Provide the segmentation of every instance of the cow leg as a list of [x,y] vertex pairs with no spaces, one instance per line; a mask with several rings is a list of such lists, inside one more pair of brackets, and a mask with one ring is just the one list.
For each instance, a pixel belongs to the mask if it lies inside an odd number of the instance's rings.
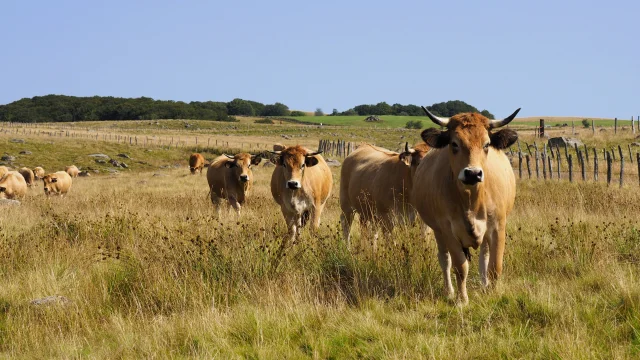
[[488,268],[488,280],[490,285],[495,285],[495,284],[502,272],[503,258],[505,246],[506,231],[505,227],[505,223],[504,221],[497,226],[497,229],[493,230],[491,234],[490,252]]
[[221,200],[214,191],[211,191],[211,200],[215,211],[216,211],[218,219],[220,218],[221,214]]
[[451,256],[453,261],[454,269],[456,276],[458,292],[457,302],[461,305],[465,305],[468,304],[468,297],[467,293],[466,282],[468,274],[468,263],[466,255],[462,249],[461,245],[457,242],[455,248],[451,253]]
[[489,239],[485,238],[482,243],[480,248],[479,261],[479,271],[481,279],[481,282],[484,287],[488,287],[489,283],[487,276],[487,268],[489,260],[490,255],[489,250]]
[[235,196],[230,196],[228,200],[230,207],[232,207],[236,212],[236,214],[239,218],[240,214],[241,206]]
[[311,210],[312,212],[312,222],[311,227],[315,232],[319,229],[321,221],[321,216],[324,206],[324,204],[318,204]]
[[443,235],[437,232],[435,235],[438,248],[438,258],[441,269],[443,273],[444,281],[444,288],[445,296],[450,299],[453,299],[454,294],[454,290],[452,285],[451,276],[451,257],[448,250],[445,245]]
[[343,235],[343,240],[346,242],[347,248],[351,248],[350,239],[350,232],[354,214],[352,210],[342,211],[340,218]]

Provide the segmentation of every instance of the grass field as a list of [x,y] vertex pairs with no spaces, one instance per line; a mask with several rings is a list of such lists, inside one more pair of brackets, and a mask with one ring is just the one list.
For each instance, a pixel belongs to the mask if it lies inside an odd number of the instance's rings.
[[[255,167],[255,186],[240,220],[226,211],[218,221],[208,199],[205,176],[187,176],[186,159],[189,148],[133,149],[127,145],[85,140],[27,138],[27,144],[8,143],[10,136],[0,135],[3,152],[13,153],[27,146],[34,154],[17,160],[55,170],[72,161],[85,166],[87,152],[125,153],[149,165],[137,164],[117,175],[109,174],[76,179],[67,199],[44,199],[41,186],[31,190],[21,206],[0,209],[0,355],[13,358],[343,358],[635,358],[640,355],[640,196],[637,185],[609,188],[603,184],[531,181],[519,181],[515,208],[508,221],[504,276],[495,290],[482,291],[474,251],[469,283],[470,305],[460,308],[442,298],[442,281],[433,237],[422,238],[419,227],[398,228],[374,255],[367,249],[347,250],[339,237],[338,168],[334,168],[334,189],[317,236],[304,231],[300,240],[279,252],[287,228],[268,188],[272,168]],[[71,301],[68,305],[34,306],[29,301],[51,295],[63,295]],[[354,244],[359,243],[359,229],[354,227]],[[159,169],[177,163],[183,167]]]

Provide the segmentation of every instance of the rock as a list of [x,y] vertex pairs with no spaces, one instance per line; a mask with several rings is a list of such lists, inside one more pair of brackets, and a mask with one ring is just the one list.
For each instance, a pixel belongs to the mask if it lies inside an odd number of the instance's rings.
[[281,134],[281,136],[282,138],[290,140],[291,138],[290,136],[283,134]]
[[91,154],[87,156],[97,158],[109,159],[110,157],[108,155],[104,154],[97,153],[95,154]]
[[129,155],[122,153],[121,153],[116,156],[124,158],[128,159],[131,159]]
[[106,169],[106,171],[112,174],[119,174],[119,171],[116,169]]
[[165,177],[169,175],[165,174],[159,173],[155,173],[154,172],[153,177]]
[[106,164],[106,160],[102,159],[95,159],[95,162],[101,164]]
[[273,162],[267,161],[263,164],[263,167],[273,167],[276,165],[272,163]]
[[120,163],[120,167],[124,168],[128,168],[128,165],[126,163],[122,162]]
[[100,172],[100,171],[96,169],[92,170],[94,172],[92,173],[99,174]]
[[113,159],[112,159],[108,161],[110,162],[109,163],[115,167],[119,167],[120,165],[121,164],[117,161]]
[[12,143],[25,143],[25,140],[23,139],[19,139],[15,138],[17,139],[10,139],[9,141]]
[[3,155],[0,159],[0,160],[5,161],[11,162],[16,160],[16,157],[14,156],[7,155]]
[[640,147],[640,142],[634,142],[630,144],[631,146],[636,147]]
[[382,121],[379,117],[375,115],[371,115],[364,119],[365,122],[378,122]]
[[90,172],[86,170],[84,171],[82,171],[78,173],[78,176],[83,177],[87,177],[91,176]]
[[66,297],[59,295],[51,295],[53,296],[48,296],[43,298],[35,299],[30,301],[30,304],[35,306],[39,306],[60,305],[65,306],[69,305],[73,302],[72,301]]
[[150,165],[150,164],[144,161],[137,161],[135,162],[143,165]]
[[341,166],[341,164],[338,160],[332,159],[327,159],[325,160],[328,166],[332,167],[336,167]]
[[32,153],[32,152],[27,150],[23,150],[22,152],[21,150],[19,154],[24,155],[31,155]]
[[5,206],[3,205],[10,206],[18,206],[21,204],[20,201],[11,199],[0,199],[0,206]]
[[548,145],[551,147],[564,147],[566,143],[567,147],[574,147],[575,145],[582,146],[583,144],[579,139],[566,137],[562,136],[564,137],[558,137],[550,138],[548,141]]

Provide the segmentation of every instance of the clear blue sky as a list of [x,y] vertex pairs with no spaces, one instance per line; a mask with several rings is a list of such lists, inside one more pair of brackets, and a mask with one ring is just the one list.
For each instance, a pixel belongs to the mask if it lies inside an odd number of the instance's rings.
[[546,1],[332,1],[167,1],[99,1],[5,0],[0,5],[0,105],[35,95],[60,94],[83,96],[102,95],[195,101],[228,101],[237,97],[268,103],[283,102],[293,109],[331,111],[334,107],[341,111],[359,104],[376,102],[424,104],[459,99],[503,117],[522,106],[521,116],[555,115],[628,118],[640,114],[640,1]]

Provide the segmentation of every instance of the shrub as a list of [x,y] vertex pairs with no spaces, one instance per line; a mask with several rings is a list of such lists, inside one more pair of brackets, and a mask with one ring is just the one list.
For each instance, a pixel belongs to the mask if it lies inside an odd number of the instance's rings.
[[408,129],[422,129],[423,125],[421,120],[416,120],[414,121],[408,121],[405,126]]
[[301,111],[294,110],[293,112],[292,110],[290,116],[306,116],[306,113]]
[[272,119],[266,118],[262,118],[264,119],[259,119],[255,120],[255,123],[260,124],[274,124],[274,121]]
[[588,119],[583,119],[582,122],[582,124],[584,128],[588,128],[590,127],[590,123]]

